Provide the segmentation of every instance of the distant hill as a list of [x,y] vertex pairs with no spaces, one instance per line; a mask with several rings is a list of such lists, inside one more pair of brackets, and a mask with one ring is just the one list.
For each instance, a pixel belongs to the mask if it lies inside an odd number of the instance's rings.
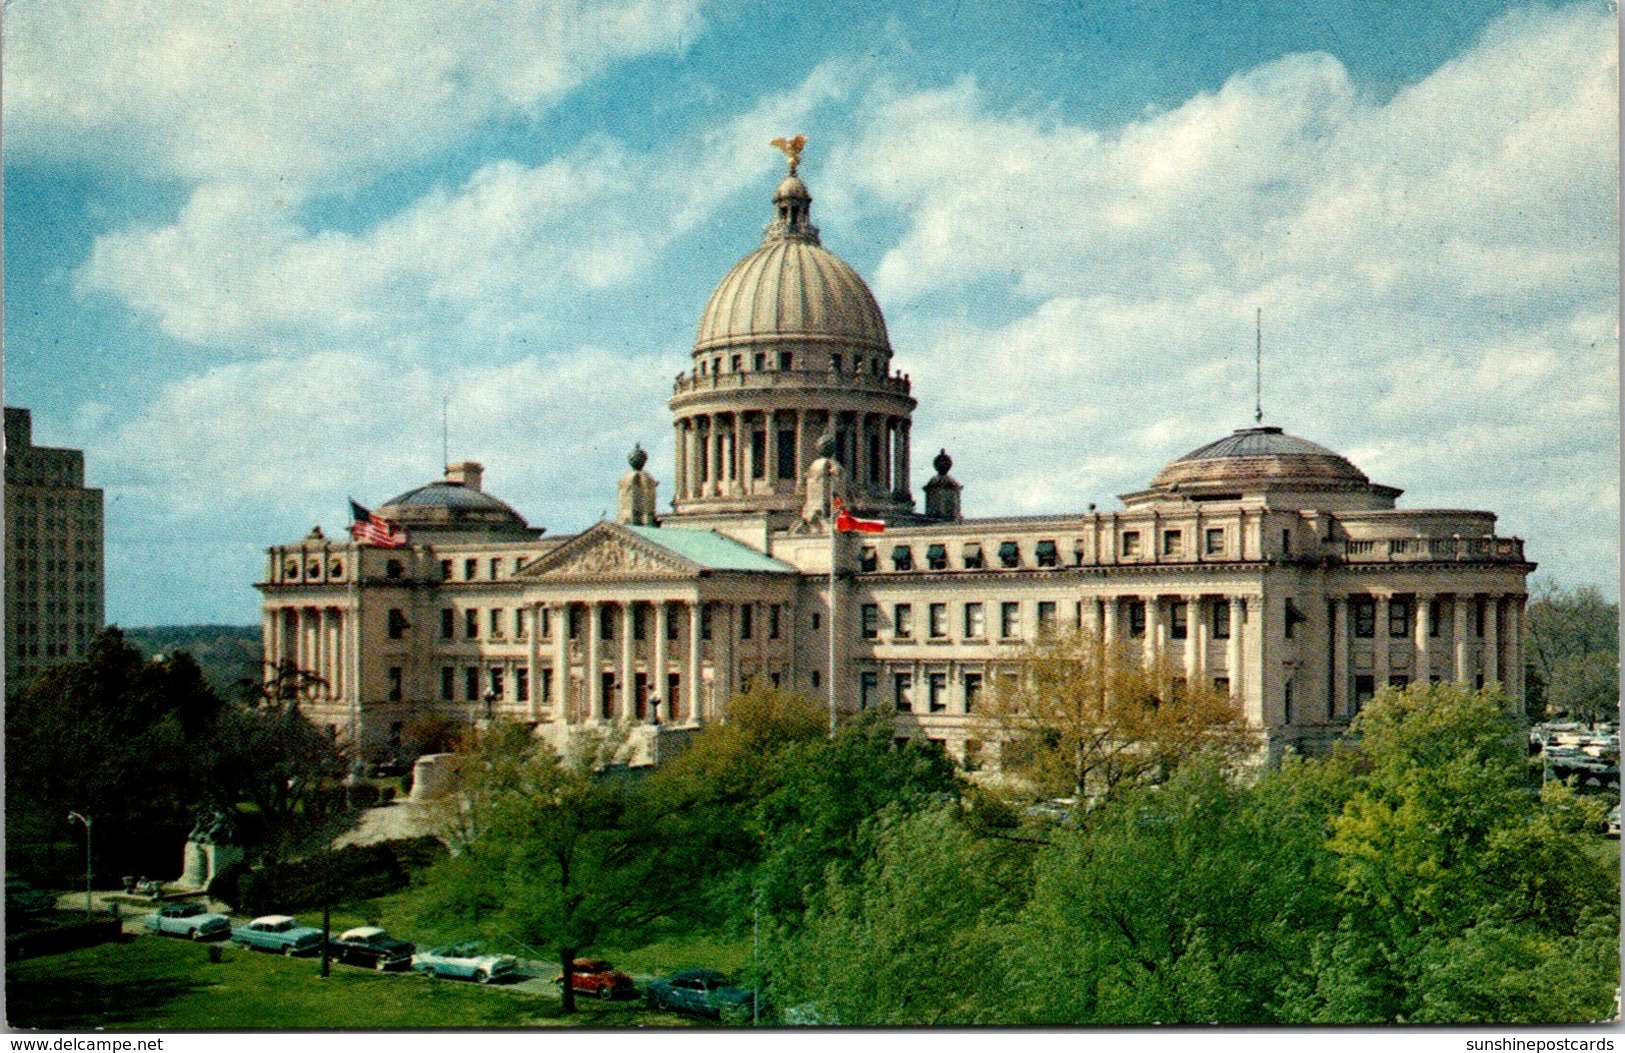
[[131,628],[122,628],[126,638],[149,657],[181,651],[188,652],[198,664],[207,680],[223,697],[234,700],[241,697],[240,682],[246,678],[258,679],[261,659],[261,629],[257,626],[186,625]]

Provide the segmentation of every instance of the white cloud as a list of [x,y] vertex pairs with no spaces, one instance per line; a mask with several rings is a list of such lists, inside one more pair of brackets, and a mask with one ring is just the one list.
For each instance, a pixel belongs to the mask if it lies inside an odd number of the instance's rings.
[[7,6],[5,120],[8,152],[12,157],[111,160],[155,177],[202,183],[246,184],[300,198],[314,184],[357,184],[435,150],[495,114],[539,111],[614,62],[653,51],[677,49],[700,28],[699,0],[528,0],[395,3],[388,0],[230,0],[78,0]]
[[[1517,13],[1492,26],[1473,49],[1385,101],[1369,99],[1330,55],[1294,55],[1236,75],[1218,91],[1111,132],[998,114],[972,82],[928,92],[876,91],[868,125],[837,161],[856,201],[878,201],[903,215],[907,229],[879,266],[873,282],[921,401],[915,433],[922,449],[949,442],[970,513],[1069,508],[1143,486],[1162,463],[1251,419],[1253,309],[1264,308],[1267,421],[1343,451],[1378,481],[1408,488],[1411,505],[1490,507],[1503,513],[1503,529],[1533,536],[1532,554],[1571,579],[1609,581],[1618,569],[1595,523],[1617,521],[1617,67],[1614,19],[1592,6]],[[1001,317],[962,304],[980,299],[1002,305],[1004,322],[976,324],[975,317]]]
[[638,154],[605,137],[591,138],[560,158],[532,167],[507,160],[488,163],[453,191],[434,191],[374,227],[358,234],[305,228],[279,203],[242,184],[210,183],[197,188],[173,224],[127,228],[101,236],[76,276],[81,290],[106,294],[155,319],[166,333],[192,343],[250,349],[268,345],[312,349],[362,340],[390,353],[489,347],[493,341],[546,330],[551,315],[574,294],[624,286],[645,273],[677,237],[692,230],[741,189],[762,185],[775,163],[762,129],[792,127],[842,92],[851,68],[833,62],[816,68],[796,88],[761,100],[733,118]]

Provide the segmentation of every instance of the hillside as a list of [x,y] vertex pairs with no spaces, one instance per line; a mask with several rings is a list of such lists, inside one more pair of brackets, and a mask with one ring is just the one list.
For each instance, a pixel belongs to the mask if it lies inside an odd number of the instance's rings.
[[261,633],[259,626],[186,625],[181,626],[133,627],[123,629],[126,638],[148,656],[184,651],[191,654],[212,686],[225,698],[240,699],[243,679],[258,679],[261,650]]

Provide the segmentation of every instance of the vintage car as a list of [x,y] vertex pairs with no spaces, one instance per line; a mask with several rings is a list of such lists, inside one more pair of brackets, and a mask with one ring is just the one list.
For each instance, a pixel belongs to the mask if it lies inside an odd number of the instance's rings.
[[414,971],[433,977],[470,978],[481,984],[518,977],[518,960],[510,955],[484,953],[479,943],[470,942],[437,947],[412,955],[411,966]]
[[[615,968],[607,960],[592,958],[578,958],[573,961],[571,976],[571,986],[575,992],[607,999],[622,997],[634,997],[636,993],[635,986],[630,976]],[[562,972],[554,978],[553,982],[562,988],[564,980]]]
[[413,943],[390,937],[383,928],[367,926],[348,929],[329,942],[329,951],[336,960],[381,971],[393,968],[409,968],[416,948]]
[[755,996],[753,992],[728,983],[722,974],[710,969],[689,968],[652,981],[646,986],[645,1001],[649,1008],[665,1009],[730,1020],[749,1019]]
[[278,951],[289,956],[317,951],[322,945],[323,935],[320,929],[300,925],[295,918],[283,915],[270,915],[257,918],[244,925],[231,927],[230,942],[241,946],[269,951]]
[[195,902],[183,902],[164,905],[144,918],[144,926],[153,933],[187,937],[194,940],[202,940],[229,934],[231,927],[229,919],[223,915],[207,911],[203,904]]

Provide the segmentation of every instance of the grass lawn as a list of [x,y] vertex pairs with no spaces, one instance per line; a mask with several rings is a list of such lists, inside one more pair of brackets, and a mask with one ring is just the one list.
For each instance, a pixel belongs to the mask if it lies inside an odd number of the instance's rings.
[[208,945],[145,936],[64,954],[8,963],[5,981],[10,1027],[76,1030],[96,1028],[154,1030],[307,1029],[384,1029],[663,1026],[693,1026],[687,1018],[642,1010],[641,1003],[601,1003],[588,999],[575,1017],[562,1017],[556,996],[482,987],[462,982],[374,972],[335,965],[329,978],[320,978],[318,961],[224,947],[220,964],[208,962]]

